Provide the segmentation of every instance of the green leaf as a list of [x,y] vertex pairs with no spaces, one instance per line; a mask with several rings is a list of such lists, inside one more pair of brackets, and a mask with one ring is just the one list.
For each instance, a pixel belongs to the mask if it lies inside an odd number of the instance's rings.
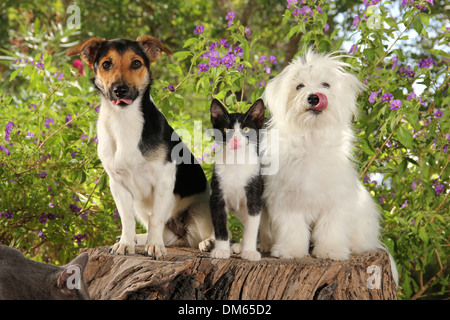
[[412,135],[410,131],[403,127],[400,127],[397,132],[397,137],[400,143],[405,147],[409,149],[412,149],[414,145],[414,140]]
[[426,245],[427,245],[429,240],[428,233],[426,231],[425,227],[421,227],[419,228],[419,232],[418,234],[420,238],[424,243]]
[[173,54],[173,56],[177,58],[177,62],[179,62],[186,59],[187,58],[191,55],[191,52],[189,51],[179,51]]

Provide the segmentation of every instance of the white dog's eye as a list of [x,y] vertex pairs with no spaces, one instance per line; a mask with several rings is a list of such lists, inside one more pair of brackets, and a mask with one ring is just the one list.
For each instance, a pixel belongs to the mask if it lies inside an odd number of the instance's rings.
[[330,85],[327,83],[322,83],[322,86],[325,88],[330,88]]
[[299,90],[305,87],[304,86],[303,84],[299,84],[296,88],[296,90]]

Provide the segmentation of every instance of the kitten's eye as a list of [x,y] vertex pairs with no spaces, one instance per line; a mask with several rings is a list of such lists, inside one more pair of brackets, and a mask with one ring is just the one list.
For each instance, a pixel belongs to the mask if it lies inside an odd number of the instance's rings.
[[226,133],[231,129],[226,128],[224,128],[224,132]]
[[305,87],[304,86],[303,84],[299,84],[296,88],[296,90],[299,90]]
[[242,129],[243,133],[246,133],[250,131],[250,128],[249,127],[245,127]]
[[322,86],[325,88],[330,88],[330,85],[327,83],[322,83]]
[[139,60],[133,60],[131,66],[133,69],[137,69],[141,67],[142,66],[142,62]]

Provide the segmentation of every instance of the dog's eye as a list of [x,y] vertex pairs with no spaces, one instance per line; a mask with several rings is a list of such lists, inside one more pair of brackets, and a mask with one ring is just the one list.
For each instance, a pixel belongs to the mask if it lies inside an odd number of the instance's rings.
[[330,85],[327,83],[322,83],[322,86],[325,88],[330,88]]
[[303,84],[299,84],[296,88],[296,90],[299,90],[305,87],[304,86]]
[[102,64],[102,68],[106,70],[110,70],[112,67],[112,62],[110,61],[104,61]]
[[242,129],[243,133],[246,133],[250,131],[250,128],[249,127],[245,127]]
[[142,66],[142,62],[139,60],[133,60],[131,65],[133,69],[137,69],[141,67]]

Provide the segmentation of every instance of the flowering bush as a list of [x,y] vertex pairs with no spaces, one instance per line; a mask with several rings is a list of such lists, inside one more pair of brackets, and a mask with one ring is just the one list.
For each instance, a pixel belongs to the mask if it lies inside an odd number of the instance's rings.
[[[289,0],[273,7],[281,15],[263,15],[273,29],[252,25],[237,11],[230,10],[219,18],[205,15],[203,20],[186,23],[193,28],[183,35],[174,55],[163,59],[155,65],[157,76],[152,87],[152,97],[174,128],[187,131],[193,140],[183,139],[191,148],[210,179],[213,148],[212,139],[195,136],[209,127],[209,105],[212,97],[221,100],[232,111],[246,111],[250,103],[260,97],[268,80],[282,70],[285,49],[277,43],[269,49],[268,42],[298,42],[298,54],[312,46],[320,52],[346,49],[345,61],[355,67],[353,71],[366,86],[366,91],[358,98],[360,113],[355,122],[359,144],[355,150],[361,180],[379,204],[382,212],[383,240],[393,255],[400,273],[399,298],[408,299],[431,295],[444,295],[449,282],[449,193],[450,98],[448,94],[450,55],[443,48],[448,48],[450,32],[430,13],[436,5],[432,0],[405,0],[400,3],[396,14],[391,13],[390,1],[351,1],[351,7],[340,7],[338,2],[303,0]],[[10,57],[2,78],[5,83],[0,89],[0,190],[0,242],[24,249],[36,259],[65,264],[80,248],[111,244],[120,229],[120,221],[108,188],[107,177],[96,154],[96,123],[99,101],[89,80],[93,73],[78,60],[70,62],[59,53],[33,49],[43,42],[53,49],[77,33],[56,25],[36,27],[37,20],[24,22],[35,33],[30,39],[19,34],[7,53]],[[235,239],[239,239],[241,230],[236,219],[232,218],[230,223]],[[356,13],[345,20],[336,13],[336,9]],[[428,44],[419,47],[410,40],[415,37]],[[203,3],[197,7],[207,11],[210,5]],[[186,4],[180,4],[180,9],[189,12]],[[181,27],[178,18],[170,22]],[[192,14],[202,16],[195,9]],[[428,33],[432,25],[434,34]]]

